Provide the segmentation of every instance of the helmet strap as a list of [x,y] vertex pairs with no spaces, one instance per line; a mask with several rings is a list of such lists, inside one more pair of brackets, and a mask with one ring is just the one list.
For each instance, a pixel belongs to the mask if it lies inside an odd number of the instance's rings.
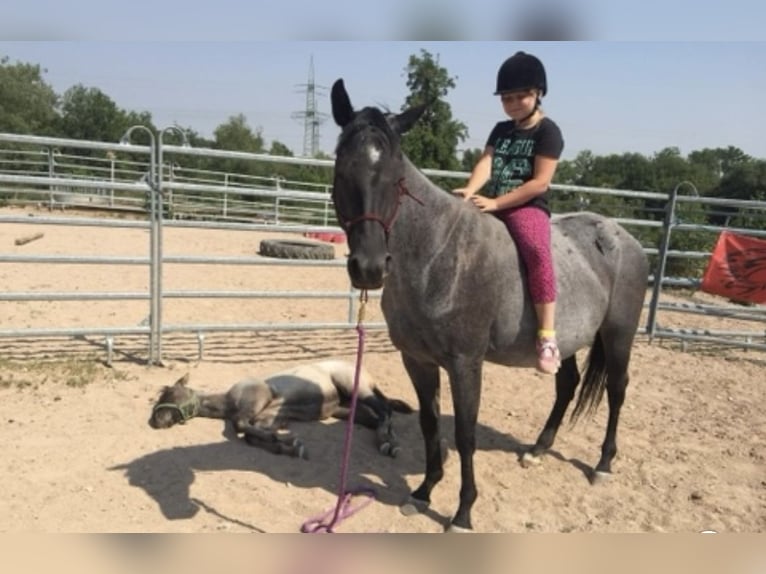
[[541,100],[539,96],[536,99],[536,103],[532,111],[526,116],[517,122],[518,124],[522,124],[525,122],[535,114],[539,108],[541,103]]

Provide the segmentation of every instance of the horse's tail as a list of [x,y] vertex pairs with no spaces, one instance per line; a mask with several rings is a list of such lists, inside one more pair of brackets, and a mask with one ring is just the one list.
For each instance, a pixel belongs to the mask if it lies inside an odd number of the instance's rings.
[[373,387],[373,394],[390,407],[393,411],[405,414],[410,414],[415,411],[409,404],[402,400],[388,398],[378,387]]
[[588,416],[594,412],[602,400],[607,382],[607,375],[606,356],[601,333],[597,333],[593,344],[587,357],[585,373],[575,407],[571,415],[571,420],[574,424],[582,414]]

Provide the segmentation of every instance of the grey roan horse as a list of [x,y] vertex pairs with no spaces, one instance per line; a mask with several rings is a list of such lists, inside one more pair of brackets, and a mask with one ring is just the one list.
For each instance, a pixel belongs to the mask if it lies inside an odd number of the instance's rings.
[[[535,367],[536,318],[514,244],[502,222],[436,186],[401,152],[400,138],[419,118],[426,106],[415,107],[396,115],[369,106],[355,112],[341,79],[334,83],[331,94],[334,121],[342,128],[336,151],[333,197],[337,219],[346,232],[349,249],[347,268],[353,286],[360,289],[383,289],[381,304],[391,340],[398,350],[418,396],[426,459],[425,478],[402,509],[405,513],[424,509],[430,502],[430,492],[443,476],[444,447],[439,434],[439,367],[448,373],[455,414],[455,440],[461,463],[460,505],[447,528],[454,530],[472,529],[471,511],[477,497],[473,460],[484,360],[516,367]],[[559,292],[556,323],[563,363],[556,377],[556,397],[551,413],[536,442],[521,462],[533,462],[551,446],[581,378],[574,353],[590,345],[588,364],[572,417],[596,408],[606,390],[610,407],[606,433],[592,479],[608,476],[615,453],[618,421],[628,382],[628,367],[648,280],[648,262],[639,243],[615,222],[591,212],[554,217],[552,237]]]

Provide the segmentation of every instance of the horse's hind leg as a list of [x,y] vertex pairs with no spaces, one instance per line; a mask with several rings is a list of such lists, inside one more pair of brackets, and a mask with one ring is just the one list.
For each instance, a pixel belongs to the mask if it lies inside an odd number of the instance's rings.
[[616,442],[618,425],[621,409],[625,398],[627,386],[629,382],[628,368],[634,334],[630,331],[629,336],[611,334],[603,336],[603,341],[609,341],[609,348],[605,350],[605,357],[607,373],[607,380],[606,387],[609,411],[606,433],[601,450],[601,456],[591,480],[595,484],[602,481],[611,475],[611,464],[617,452]]
[[576,388],[580,381],[580,375],[577,365],[575,355],[563,360],[560,368],[556,375],[556,396],[552,410],[546,422],[533,447],[522,455],[521,460],[522,466],[527,467],[540,462],[540,456],[550,449],[554,442],[557,433],[566,411],[574,396]]
[[406,515],[424,510],[430,503],[430,494],[433,488],[443,478],[443,463],[446,456],[446,446],[441,443],[439,429],[440,407],[440,382],[439,367],[434,364],[426,364],[420,363],[402,353],[403,364],[414,386],[419,402],[419,419],[425,445],[426,467],[424,479],[420,486],[412,493],[409,500],[400,510]]
[[[400,450],[392,426],[392,409],[386,397],[375,387],[368,374],[362,371],[360,375],[354,421],[354,422],[375,430],[378,451],[395,458]],[[349,407],[352,400],[353,386],[352,382],[339,378],[333,381],[341,403],[335,410],[332,416],[339,418],[348,418]]]
[[[364,398],[360,397],[357,403],[354,416],[354,423],[367,427],[375,431],[377,448],[382,454],[396,457],[401,450],[395,437],[391,422],[391,411],[378,403],[377,397],[372,396]],[[345,406],[337,406],[331,416],[346,421],[350,415],[350,408]]]

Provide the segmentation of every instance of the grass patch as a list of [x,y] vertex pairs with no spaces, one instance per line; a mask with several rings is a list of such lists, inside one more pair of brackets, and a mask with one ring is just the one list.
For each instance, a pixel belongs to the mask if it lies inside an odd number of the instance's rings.
[[128,374],[105,366],[94,356],[83,357],[62,359],[16,360],[0,359],[0,388],[36,389],[44,385],[56,385],[61,384],[73,388],[83,388],[95,381],[105,379],[113,381],[128,379]]

